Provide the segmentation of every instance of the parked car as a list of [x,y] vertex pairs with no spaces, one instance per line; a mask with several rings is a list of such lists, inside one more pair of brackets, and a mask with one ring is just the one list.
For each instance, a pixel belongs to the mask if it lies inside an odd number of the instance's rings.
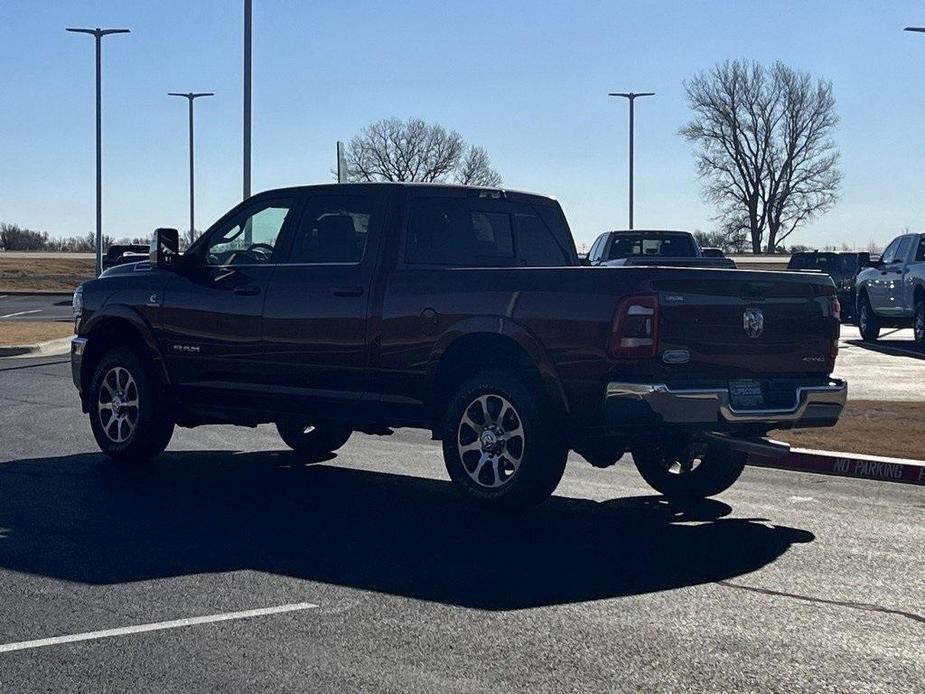
[[102,259],[102,267],[104,270],[117,265],[140,262],[148,258],[150,251],[149,246],[137,244],[113,244],[108,248],[107,252]]
[[876,341],[882,327],[906,328],[913,327],[916,345],[925,349],[925,234],[902,234],[889,244],[875,266],[864,269],[857,278],[857,316],[862,338],[868,341]]
[[741,473],[749,450],[779,455],[780,447],[761,439],[770,429],[835,425],[845,401],[846,383],[831,378],[839,331],[832,280],[820,275],[651,267],[581,267],[565,217],[555,199],[503,190],[417,184],[349,184],[278,189],[256,195],[229,211],[181,255],[176,230],[156,231],[150,263],[114,267],[75,292],[76,333],[71,354],[73,378],[99,448],[118,462],[150,459],[164,450],[176,425],[274,423],[286,445],[314,460],[343,446],[354,431],[383,435],[395,427],[424,427],[440,440],[450,478],[468,497],[486,505],[511,508],[540,502],[558,486],[570,447],[599,467],[614,464],[628,449],[648,484],[671,498],[698,498],[723,492]]
[[822,272],[830,276],[835,284],[842,311],[843,320],[853,320],[855,312],[856,298],[856,278],[862,267],[862,263],[869,258],[869,254],[865,254],[850,252],[832,252],[809,251],[793,253],[787,265],[787,270],[813,270]]
[[652,265],[682,267],[707,267],[736,268],[735,263],[720,253],[720,258],[714,255],[706,256],[701,250],[693,234],[683,231],[655,230],[623,230],[603,232],[595,241],[588,254],[588,265],[628,266],[633,265]]

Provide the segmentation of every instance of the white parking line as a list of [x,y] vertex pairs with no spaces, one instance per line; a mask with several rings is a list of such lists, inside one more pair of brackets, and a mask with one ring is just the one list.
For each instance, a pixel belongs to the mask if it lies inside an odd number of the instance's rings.
[[42,311],[40,308],[35,310],[31,310],[18,312],[4,315],[0,317],[0,319],[10,318],[18,316],[37,313]]
[[162,630],[233,620],[237,620],[282,613],[318,608],[318,605],[310,603],[297,603],[278,606],[225,613],[116,628],[5,644],[0,644],[0,653],[30,649],[53,645],[91,640]]

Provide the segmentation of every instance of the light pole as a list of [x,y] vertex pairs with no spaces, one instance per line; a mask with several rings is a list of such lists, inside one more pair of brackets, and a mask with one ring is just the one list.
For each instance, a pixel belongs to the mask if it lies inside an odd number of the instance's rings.
[[655,93],[630,93],[609,93],[609,96],[626,98],[629,103],[629,230],[634,228],[633,214],[634,164],[634,102],[637,97],[642,97],[653,96]]
[[244,37],[243,58],[244,62],[243,73],[244,92],[243,97],[243,199],[249,198],[251,193],[251,104],[252,80],[252,0],[244,0]]
[[190,245],[195,239],[194,206],[194,108],[193,103],[196,98],[209,96],[213,96],[215,93],[168,93],[170,96],[183,97],[188,100],[189,123],[189,182],[190,194],[189,198],[190,210],[190,224],[189,239]]
[[101,114],[101,57],[102,37],[110,34],[129,33],[130,29],[108,29],[66,28],[67,31],[72,32],[89,34],[95,37],[95,65],[96,87],[96,276],[100,275],[102,271],[102,137]]
[[925,27],[907,27],[903,30],[905,31],[914,32],[925,33]]

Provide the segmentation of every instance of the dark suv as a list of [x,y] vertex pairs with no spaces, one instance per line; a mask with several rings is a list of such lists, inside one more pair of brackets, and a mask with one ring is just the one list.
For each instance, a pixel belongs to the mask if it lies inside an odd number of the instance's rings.
[[99,447],[117,461],[149,460],[165,449],[176,425],[275,423],[283,440],[302,455],[317,458],[342,446],[355,431],[382,435],[402,426],[427,428],[442,441],[448,473],[461,490],[482,503],[512,508],[538,502],[551,493],[561,477],[570,447],[599,467],[613,464],[629,449],[646,481],[667,495],[702,497],[725,490],[741,473],[747,451],[778,449],[760,439],[771,428],[834,425],[845,401],[845,383],[831,379],[838,334],[832,283],[826,276],[659,267],[581,268],[566,221],[556,200],[526,193],[465,187],[399,184],[348,184],[273,190],[244,201],[215,223],[186,253],[178,254],[176,230],[157,230],[149,262],[118,266],[82,286],[75,295],[76,333],[72,349],[73,377]]
[[852,252],[830,252],[811,251],[793,253],[788,263],[787,270],[814,270],[822,272],[831,277],[835,285],[841,308],[842,318],[846,320],[853,320],[856,301],[856,279],[860,271],[869,261],[869,254]]

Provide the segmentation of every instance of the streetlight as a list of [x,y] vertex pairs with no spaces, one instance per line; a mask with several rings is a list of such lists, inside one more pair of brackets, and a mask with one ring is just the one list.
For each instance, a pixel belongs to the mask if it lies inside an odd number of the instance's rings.
[[249,198],[251,193],[251,105],[252,83],[252,0],[244,0],[244,14],[243,81],[244,85],[243,96],[243,199]]
[[907,27],[903,30],[905,31],[914,32],[925,33],[925,27]]
[[190,197],[190,236],[189,240],[191,244],[195,239],[194,206],[194,132],[193,103],[196,98],[209,96],[213,96],[215,93],[168,93],[170,96],[183,97],[188,100],[189,121],[189,175]]
[[102,272],[102,138],[101,115],[101,55],[102,37],[111,34],[130,33],[130,29],[109,29],[65,28],[70,32],[90,34],[95,37],[96,97],[96,275],[99,276]]
[[628,99],[629,105],[629,229],[633,229],[633,189],[634,185],[633,181],[634,173],[634,102],[637,97],[642,97],[653,96],[655,93],[608,93],[612,97],[622,97]]

